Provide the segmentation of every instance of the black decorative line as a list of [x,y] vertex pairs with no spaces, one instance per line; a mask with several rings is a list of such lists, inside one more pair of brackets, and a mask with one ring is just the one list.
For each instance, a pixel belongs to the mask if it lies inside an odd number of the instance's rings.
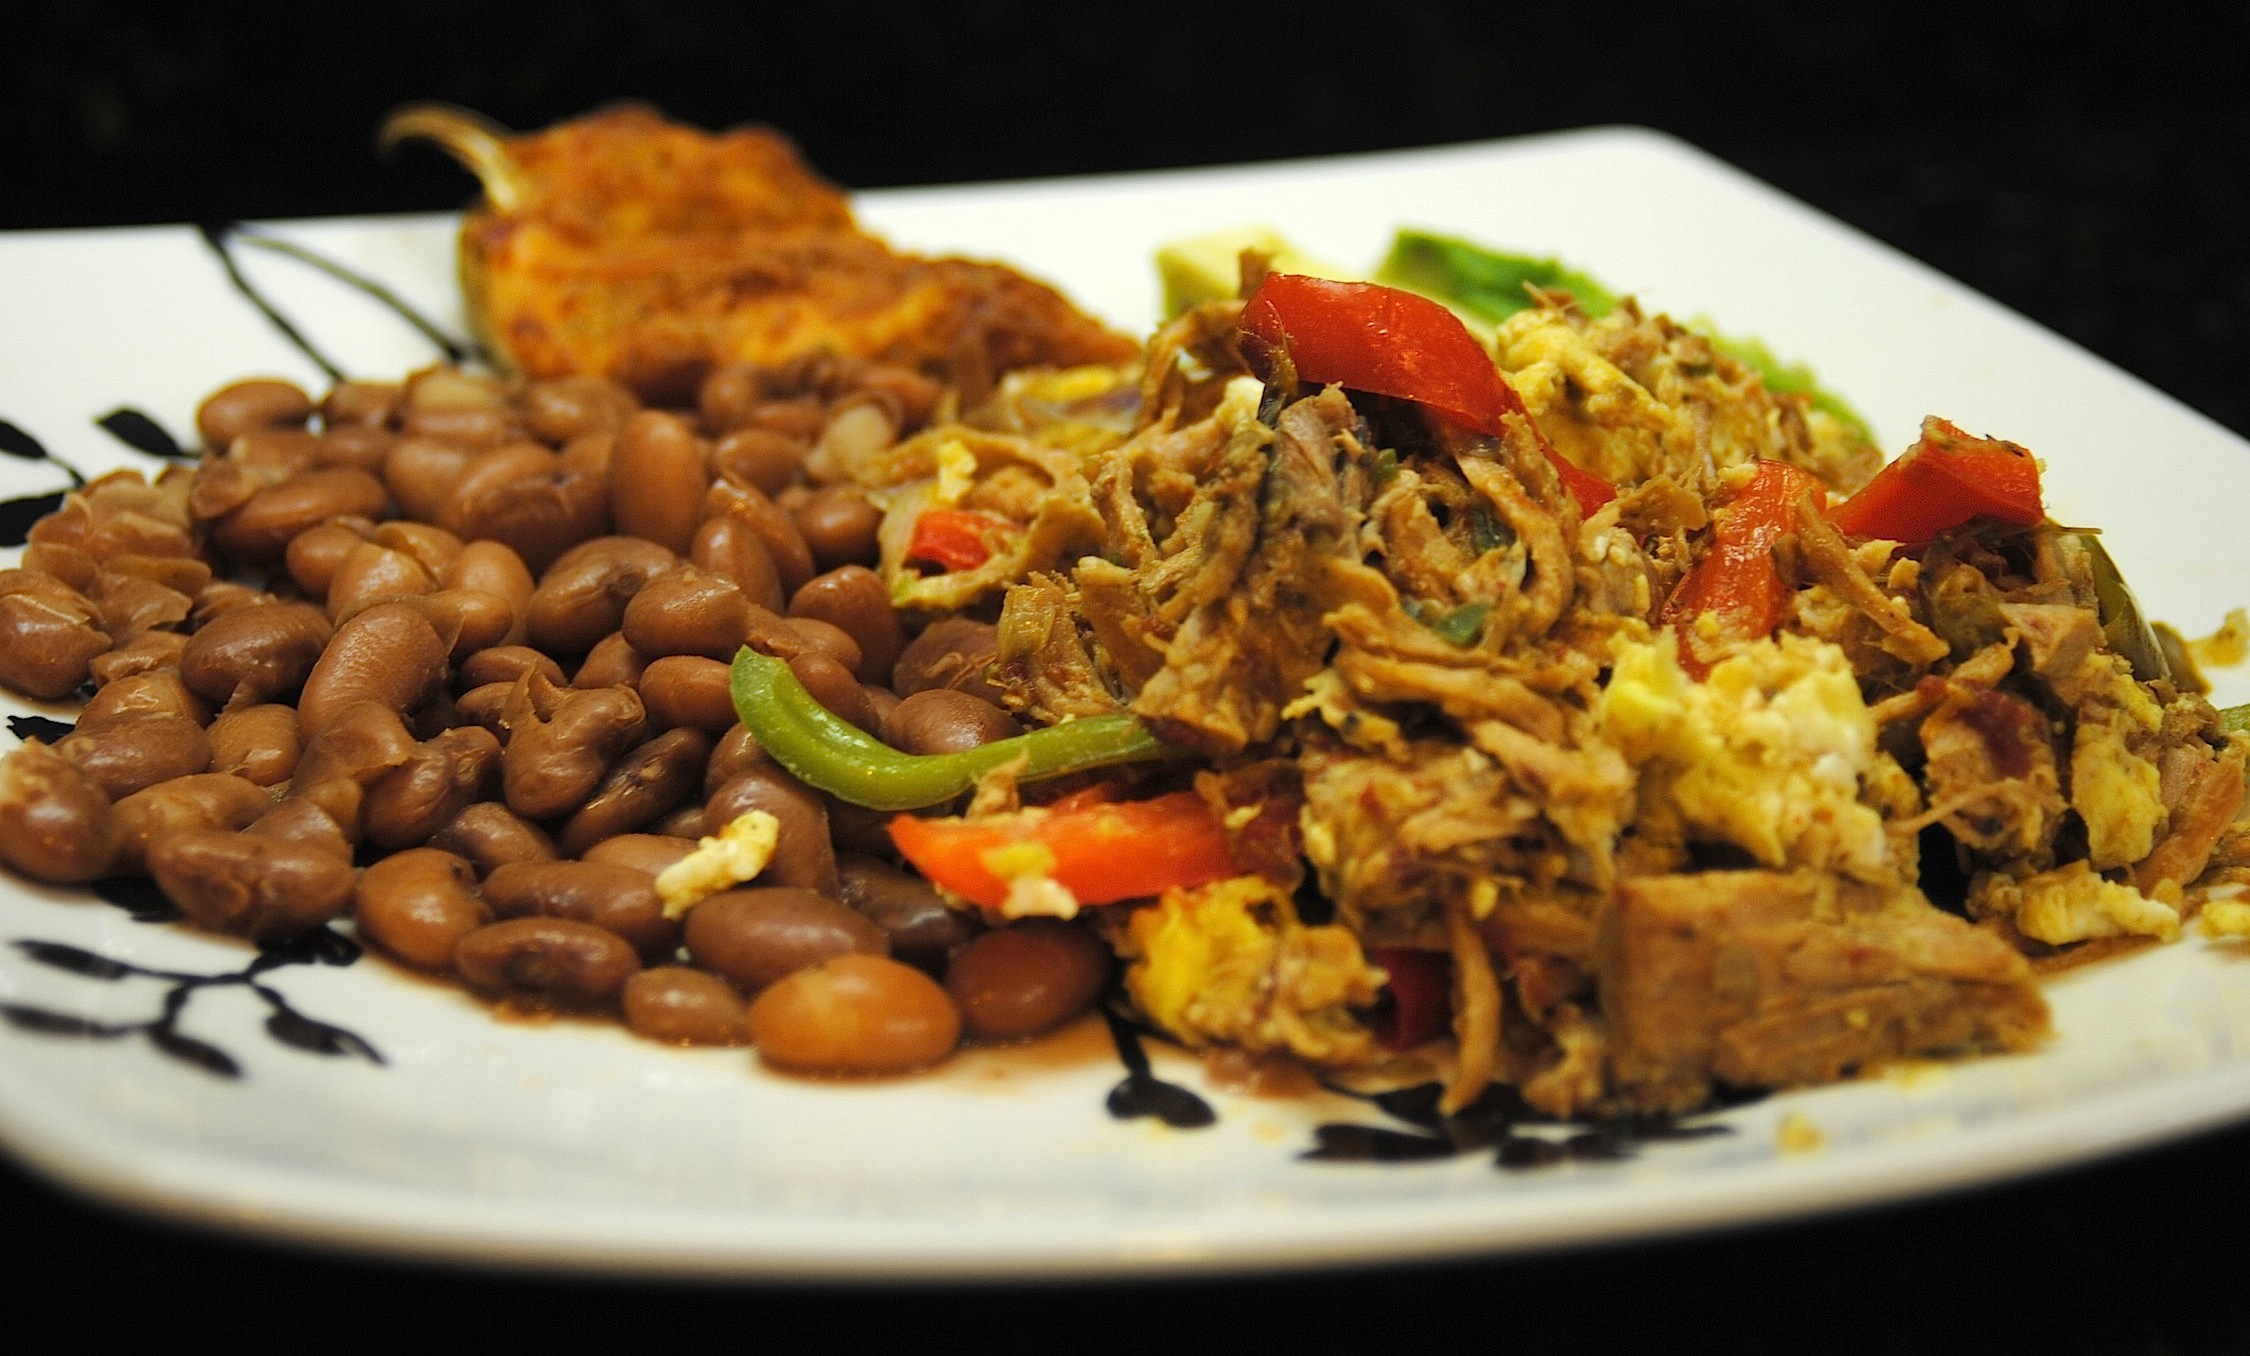
[[32,434],[9,421],[0,418],[0,454],[28,461],[49,461],[63,468],[73,478],[74,486],[87,483],[84,475],[68,463],[55,456]]
[[74,731],[75,724],[37,715],[9,715],[6,722],[8,730],[20,740],[36,738],[50,744]]
[[271,251],[299,261],[350,285],[386,306],[443,352],[448,361],[459,365],[481,355],[480,350],[472,344],[452,336],[386,285],[341,263],[289,241],[252,231],[239,225],[232,227],[232,236],[246,244]]
[[27,543],[29,531],[39,520],[60,509],[69,490],[56,490],[49,492],[0,501],[0,547],[22,546]]
[[203,974],[144,967],[68,944],[30,939],[17,939],[12,945],[30,960],[96,982],[114,982],[133,977],[160,980],[168,985],[157,1016],[142,1022],[108,1023],[28,1004],[0,1003],[0,1017],[19,1030],[60,1037],[108,1040],[139,1034],[161,1053],[219,1078],[238,1079],[244,1074],[240,1061],[219,1046],[179,1030],[180,1021],[194,995],[209,988],[245,987],[263,1002],[269,1012],[263,1025],[268,1037],[289,1048],[324,1056],[356,1056],[379,1066],[387,1063],[374,1046],[354,1031],[304,1015],[262,977],[278,967],[297,964],[349,965],[360,956],[358,945],[327,927],[298,939],[261,945],[257,956],[240,970]]
[[129,407],[121,407],[96,419],[95,424],[134,450],[159,459],[196,460],[197,454],[186,449],[166,430],[151,417],[139,410]]
[[[1544,1167],[1566,1162],[1614,1162],[1634,1158],[1643,1144],[1730,1134],[1733,1128],[1714,1122],[1687,1123],[1670,1115],[1628,1115],[1575,1123],[1535,1111],[1514,1088],[1495,1085],[1461,1111],[1448,1115],[1440,1111],[1441,1085],[1426,1083],[1383,1093],[1364,1094],[1331,1085],[1331,1091],[1365,1100],[1411,1129],[1346,1122],[1321,1124],[1314,1129],[1315,1146],[1299,1156],[1307,1161],[1392,1163],[1433,1161],[1473,1153],[1491,1153],[1496,1167],[1513,1170]],[[1567,1128],[1568,1134],[1524,1134],[1520,1125]],[[1755,1098],[1718,1098],[1698,1116]]]
[[1153,1116],[1174,1129],[1202,1128],[1216,1122],[1216,1114],[1209,1104],[1190,1090],[1156,1078],[1136,1026],[1108,1001],[1101,1008],[1114,1047],[1128,1074],[1106,1097],[1106,1109],[1118,1120]]
[[[26,543],[30,529],[39,519],[59,509],[68,490],[57,490],[0,501],[0,546],[18,546]],[[70,463],[52,454],[36,437],[12,422],[0,418],[0,454],[20,460],[47,462],[59,467],[71,477],[71,489],[87,484],[86,476]]]
[[136,922],[151,923],[168,923],[181,920],[185,915],[153,881],[143,877],[116,876],[97,879],[88,888],[98,898],[123,910]]
[[219,260],[231,284],[275,327],[278,332],[326,374],[333,383],[345,381],[346,373],[309,342],[296,326],[255,289],[241,271],[227,244],[227,238],[237,229],[234,222],[205,222],[198,224],[197,230],[207,246]]

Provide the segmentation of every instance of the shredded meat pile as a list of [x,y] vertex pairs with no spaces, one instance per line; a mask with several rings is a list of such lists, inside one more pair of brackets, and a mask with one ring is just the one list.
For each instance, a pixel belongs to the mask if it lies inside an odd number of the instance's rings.
[[[1281,1051],[1340,1070],[1436,1069],[1455,1108],[1499,1080],[1549,1112],[1683,1111],[1728,1089],[1826,1082],[1896,1057],[2028,1049],[2048,1031],[2033,965],[2097,940],[2175,934],[2208,870],[2250,860],[2235,831],[2245,755],[2183,672],[2131,658],[2106,631],[2098,549],[2082,533],[1971,523],[1911,553],[1883,540],[1854,546],[1810,508],[1774,551],[1791,602],[1778,637],[1731,644],[1699,678],[1688,675],[1659,609],[1692,564],[1734,467],[1782,459],[1845,491],[1872,475],[1880,454],[1673,323],[1627,305],[1596,323],[1551,295],[1501,329],[1499,361],[1555,448],[1620,485],[1618,498],[1585,516],[1520,417],[1498,438],[1465,434],[1405,404],[1258,380],[1231,341],[1235,304],[1205,305],[1158,334],[1138,386],[1078,382],[1086,417],[1033,426],[1059,403],[1019,383],[967,430],[933,430],[863,477],[906,519],[940,493],[943,439],[969,450],[946,502],[998,496],[1011,466],[1037,483],[1027,547],[948,583],[889,559],[894,598],[998,616],[996,679],[1031,720],[1130,710],[1208,765],[1197,784],[1216,807],[1286,807],[1295,843],[1251,877],[1169,894],[1111,929],[1144,1013],[1185,1042]],[[1450,1038],[1400,1054],[1371,1040],[1370,999],[1396,947],[1443,955],[1452,979]],[[1923,889],[1932,865],[1969,884],[1941,908]]]

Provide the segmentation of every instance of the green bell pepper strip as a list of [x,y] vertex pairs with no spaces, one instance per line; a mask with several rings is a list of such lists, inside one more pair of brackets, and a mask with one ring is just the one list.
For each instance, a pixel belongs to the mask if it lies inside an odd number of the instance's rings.
[[955,753],[916,756],[892,748],[827,710],[808,692],[783,661],[743,647],[732,664],[730,682],[733,705],[746,727],[770,756],[799,781],[851,803],[878,810],[901,811],[942,804],[970,789],[980,775],[1015,763],[1018,780],[1033,780],[1094,768],[1184,756],[1188,751],[1163,743],[1136,718],[1125,714],[1081,718]]

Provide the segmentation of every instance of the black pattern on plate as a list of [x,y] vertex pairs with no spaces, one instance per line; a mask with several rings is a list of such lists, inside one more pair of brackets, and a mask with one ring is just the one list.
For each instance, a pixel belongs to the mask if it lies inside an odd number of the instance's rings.
[[22,1003],[0,1003],[0,1017],[19,1030],[65,1038],[109,1041],[138,1035],[161,1053],[216,1077],[240,1079],[243,1065],[224,1048],[180,1030],[180,1022],[194,995],[205,990],[226,987],[248,988],[268,1008],[263,1027],[269,1038],[293,1049],[324,1056],[354,1056],[379,1066],[387,1062],[369,1041],[349,1029],[306,1015],[263,977],[289,964],[347,965],[359,958],[358,944],[325,927],[301,938],[261,945],[254,959],[240,969],[204,974],[145,967],[65,943],[28,939],[14,941],[14,948],[32,961],[93,981],[112,983],[134,978],[154,979],[167,985],[157,1015],[143,1021],[114,1023]]

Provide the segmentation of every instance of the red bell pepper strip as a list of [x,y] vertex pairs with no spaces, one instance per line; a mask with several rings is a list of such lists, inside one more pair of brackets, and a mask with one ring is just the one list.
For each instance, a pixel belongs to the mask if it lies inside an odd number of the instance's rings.
[[1551,447],[1532,421],[1521,398],[1459,318],[1441,304],[1420,295],[1370,283],[1342,282],[1296,274],[1269,273],[1245,304],[1239,325],[1244,332],[1285,353],[1302,380],[1409,400],[1464,428],[1495,437],[1504,433],[1506,415],[1522,417],[1583,514],[1589,515],[1616,496],[1615,487],[1568,461]]
[[993,515],[972,510],[939,507],[926,509],[917,517],[905,556],[906,561],[937,564],[949,573],[979,567],[991,557],[991,542],[1019,530],[1013,523]]
[[1822,483],[1808,472],[1785,462],[1759,461],[1753,476],[1718,511],[1707,548],[1670,596],[1659,615],[1679,632],[1681,664],[1699,678],[1709,669],[1697,640],[1697,618],[1715,613],[1727,638],[1738,640],[1761,638],[1774,632],[1790,599],[1771,554],[1776,541],[1794,528],[1797,501],[1809,492],[1820,505],[1825,493]]
[[1063,886],[1083,905],[1158,895],[1167,888],[1195,886],[1239,874],[1224,826],[1198,794],[1185,790],[1140,801],[1089,804],[1063,810],[1032,809],[971,819],[898,817],[889,824],[893,842],[908,862],[935,884],[982,906],[997,907],[1006,900],[1011,879],[1024,875],[1046,876]]
[[2016,444],[1968,435],[1949,422],[1932,416],[1924,421],[1920,439],[1830,514],[1831,523],[1848,536],[1893,540],[1909,546],[1924,545],[1937,534],[1982,516],[2024,528],[2044,521],[2039,468],[2031,453]]
[[1376,1018],[1376,1039],[1388,1050],[1404,1050],[1432,1039],[1446,1029],[1451,1017],[1451,957],[1442,952],[1396,947],[1371,949],[1368,958],[1388,975],[1385,991],[1390,1001]]

